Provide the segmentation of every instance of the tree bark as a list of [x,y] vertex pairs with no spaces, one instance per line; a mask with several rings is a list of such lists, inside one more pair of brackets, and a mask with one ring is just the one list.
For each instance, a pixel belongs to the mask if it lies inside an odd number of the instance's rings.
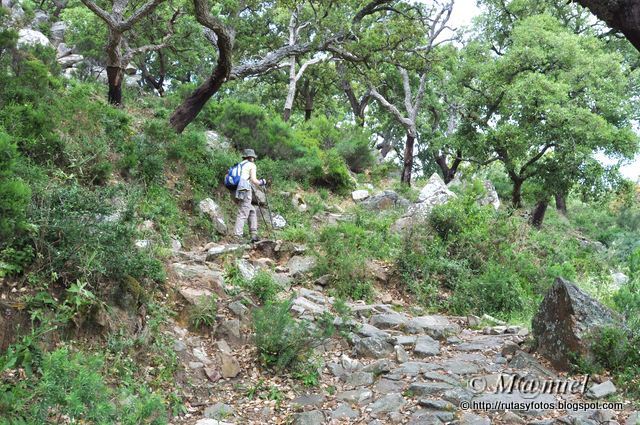
[[317,90],[312,88],[311,87],[309,79],[306,79],[303,85],[302,90],[303,95],[304,93],[305,105],[305,122],[311,119],[313,109],[314,105],[314,100]]
[[447,160],[447,156],[443,153],[438,154],[434,154],[436,164],[437,164],[441,171],[443,176],[443,180],[445,184],[447,184],[452,181],[455,177],[458,168],[462,161],[462,155],[460,151],[456,151],[456,157],[451,166],[448,165]]
[[607,23],[611,27],[621,32],[629,41],[634,47],[640,51],[640,0],[610,0],[606,1],[598,0],[577,0],[577,3],[587,8],[600,19]]
[[566,216],[567,214],[566,195],[563,193],[556,193],[555,196],[555,203],[557,211],[559,211],[562,215]]
[[122,89],[123,71],[121,67],[111,66],[107,66],[108,88],[108,102],[113,105],[122,105]]
[[170,118],[170,125],[174,128],[177,133],[182,133],[188,124],[192,122],[207,102],[220,88],[228,78],[230,74],[232,66],[231,58],[233,46],[233,32],[210,14],[208,2],[204,0],[194,0],[194,4],[196,11],[196,18],[201,24],[215,33],[218,51],[219,53],[218,62],[211,76],[189,96],[182,103],[173,113]]
[[512,206],[517,209],[521,208],[522,206],[521,193],[524,180],[516,177],[511,177],[513,185],[512,194]]
[[403,165],[403,169],[401,177],[401,182],[410,186],[411,184],[411,178],[413,167],[413,154],[414,150],[415,138],[412,134],[408,132],[406,138],[404,153]]
[[531,219],[530,221],[533,226],[537,228],[541,228],[544,220],[545,215],[548,205],[548,200],[539,201],[536,205],[532,213]]

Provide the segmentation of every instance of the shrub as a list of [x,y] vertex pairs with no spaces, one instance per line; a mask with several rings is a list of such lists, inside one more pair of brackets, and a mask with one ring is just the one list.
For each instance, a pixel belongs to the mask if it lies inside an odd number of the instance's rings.
[[151,393],[142,386],[138,394],[126,388],[120,388],[120,396],[123,401],[116,405],[114,401],[114,392],[106,383],[102,371],[104,360],[100,355],[88,355],[81,352],[73,352],[64,347],[43,355],[39,377],[31,377],[13,384],[6,383],[0,384],[0,404],[3,408],[3,412],[13,423],[38,424],[60,421],[61,416],[72,422],[85,422],[99,424],[113,423],[134,424],[143,423],[159,425],[167,423],[165,409],[159,396]]
[[280,293],[282,289],[269,272],[260,269],[252,279],[243,282],[241,285],[250,291],[261,303],[265,304],[274,301],[278,293]]
[[359,212],[354,222],[342,222],[337,225],[323,228],[318,238],[319,248],[320,253],[315,271],[316,276],[329,275],[331,290],[338,296],[356,299],[369,299],[373,293],[371,278],[368,273],[367,262],[373,259],[386,259],[394,255],[397,248],[398,238],[389,232],[388,228],[395,216],[394,214],[377,216],[367,212]]
[[288,369],[303,371],[312,357],[313,349],[326,341],[332,334],[333,328],[313,328],[312,324],[304,320],[297,321],[291,316],[290,309],[294,300],[290,299],[285,301],[268,303],[264,307],[254,310],[253,325],[255,333],[255,340],[260,361],[265,367],[274,369],[278,374]]
[[189,315],[189,323],[196,329],[201,329],[204,327],[211,328],[216,321],[217,307],[217,303],[216,296],[212,296],[206,297],[200,297],[195,305],[190,308]]

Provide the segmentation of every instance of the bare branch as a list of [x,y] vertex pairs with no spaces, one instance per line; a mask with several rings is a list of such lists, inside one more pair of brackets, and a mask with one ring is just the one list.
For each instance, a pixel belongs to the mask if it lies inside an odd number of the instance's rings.
[[407,117],[403,116],[401,112],[392,104],[379,93],[375,88],[371,87],[370,90],[370,95],[374,98],[386,109],[404,126],[407,131],[415,137],[415,123]]
[[106,23],[108,27],[112,29],[116,27],[117,23],[112,17],[109,13],[104,10],[97,5],[91,0],[81,0],[83,4],[93,12],[101,19]]
[[148,15],[160,4],[166,0],[151,0],[145,4],[133,13],[126,21],[122,22],[119,26],[121,32],[127,31],[134,25],[143,18]]

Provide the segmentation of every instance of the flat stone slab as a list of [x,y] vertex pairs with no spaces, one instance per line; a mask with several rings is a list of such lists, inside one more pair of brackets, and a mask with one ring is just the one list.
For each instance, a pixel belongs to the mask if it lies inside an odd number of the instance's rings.
[[367,372],[355,372],[347,375],[345,384],[347,388],[353,388],[365,386],[372,385],[374,381],[373,373]]
[[373,397],[373,392],[368,389],[358,389],[354,390],[346,391],[336,394],[336,399],[348,402],[361,404],[369,400]]
[[415,356],[423,358],[424,357],[434,356],[440,354],[440,343],[427,335],[424,335],[417,338],[415,347],[413,351]]
[[420,383],[416,382],[418,383],[413,383],[409,386],[408,391],[417,396],[426,396],[430,395],[439,394],[447,390],[454,388],[454,386],[450,384],[443,382],[432,382]]
[[402,393],[404,389],[407,385],[407,383],[401,380],[394,380],[383,378],[377,382],[373,388],[374,392],[382,394],[398,393]]
[[427,316],[423,316],[415,317],[409,320],[406,325],[407,332],[416,334],[425,333],[430,336],[437,339],[444,340],[448,337],[459,333],[461,329],[460,326],[452,322],[446,317],[438,315],[431,315]]
[[357,334],[364,337],[372,337],[376,336],[386,338],[390,338],[390,334],[370,324],[364,323],[359,328],[357,331]]
[[464,375],[475,374],[480,371],[480,367],[473,363],[466,361],[451,359],[439,363],[438,366],[439,369],[445,370],[458,375]]
[[380,329],[399,329],[407,323],[408,319],[407,317],[401,314],[397,313],[388,313],[384,314],[377,314],[372,316],[370,320],[370,324]]
[[372,414],[376,414],[386,412],[392,412],[399,411],[402,406],[406,403],[405,399],[399,394],[389,394],[384,396],[377,400],[369,406]]

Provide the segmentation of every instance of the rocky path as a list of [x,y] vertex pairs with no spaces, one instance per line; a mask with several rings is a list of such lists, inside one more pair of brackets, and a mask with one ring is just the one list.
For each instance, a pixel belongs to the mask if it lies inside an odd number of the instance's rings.
[[[325,311],[333,312],[333,300],[316,284],[313,290],[295,285],[312,265],[312,257],[306,256],[304,247],[265,241],[252,250],[245,246],[213,245],[204,250],[183,254],[173,266],[177,291],[188,304],[201,295],[216,293],[220,297],[218,325],[210,335],[193,334],[177,321],[170,330],[176,338],[175,349],[185,367],[180,384],[189,403],[188,413],[173,423],[205,425],[241,424],[411,424],[463,424],[470,425],[499,424],[636,424],[637,416],[628,404],[616,408],[554,409],[558,402],[603,402],[602,398],[615,392],[610,383],[589,383],[590,394],[537,394],[531,385],[564,378],[526,351],[529,330],[500,323],[489,317],[451,317],[424,314],[420,308],[410,308],[397,304],[367,304],[359,302],[349,304],[352,329],[347,338],[334,338],[319,349],[320,382],[307,386],[289,377],[275,376],[259,368],[254,347],[251,343],[250,313],[253,303],[247,295],[225,284],[221,264],[235,261],[242,274],[249,277],[259,268],[271,270],[285,290],[284,295],[296,294],[292,314],[312,321]],[[514,374],[525,378],[515,382],[525,383],[511,393],[495,392],[500,381],[509,385]],[[577,388],[583,377],[573,377]]]

